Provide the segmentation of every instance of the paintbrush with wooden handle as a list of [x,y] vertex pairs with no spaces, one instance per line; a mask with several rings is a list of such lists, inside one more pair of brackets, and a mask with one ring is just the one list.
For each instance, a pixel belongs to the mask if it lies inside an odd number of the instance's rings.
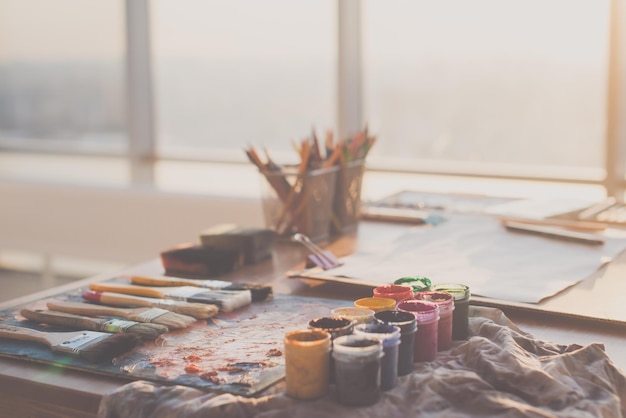
[[0,337],[13,340],[30,341],[44,344],[49,347],[52,351],[77,356],[89,362],[97,363],[112,359],[132,349],[139,343],[140,339],[136,334],[115,334],[92,331],[58,332],[44,332],[29,328],[0,324]]
[[218,306],[201,303],[193,303],[182,301],[143,297],[111,292],[101,292],[90,290],[86,290],[82,295],[85,300],[105,305],[136,308],[141,307],[151,307],[164,309],[173,312],[198,319],[206,319],[215,316],[219,310]]
[[130,276],[119,276],[128,280],[134,284],[140,285],[173,287],[178,286],[191,286],[217,290],[229,290],[233,291],[244,290],[249,290],[251,293],[251,298],[252,302],[263,301],[272,295],[273,290],[271,286],[266,284],[260,284],[236,282],[231,282],[219,280],[208,280],[192,279],[168,276],[146,276],[128,275]]
[[155,323],[164,325],[170,329],[180,329],[188,327],[194,323],[196,319],[190,316],[180,314],[163,309],[157,308],[116,308],[88,303],[61,301],[52,301],[47,303],[47,307],[52,310],[91,317],[98,316],[106,316],[119,317],[134,321],[148,323]]
[[168,328],[164,325],[152,323],[143,323],[121,319],[110,319],[89,317],[50,310],[39,310],[21,309],[20,314],[29,320],[42,324],[73,328],[79,330],[85,330],[114,333],[126,333],[135,334],[143,339],[152,340],[156,339],[160,335],[168,331]]
[[108,283],[92,283],[88,286],[91,290],[109,292],[123,293],[132,295],[177,300],[215,305],[223,312],[230,312],[250,304],[251,302],[251,292],[248,290],[232,291],[204,289],[192,286],[170,287],[160,287],[138,286],[126,284],[106,282]]

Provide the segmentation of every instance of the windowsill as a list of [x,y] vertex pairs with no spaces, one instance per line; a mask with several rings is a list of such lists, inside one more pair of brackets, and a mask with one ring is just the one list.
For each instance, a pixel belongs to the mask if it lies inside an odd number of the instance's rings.
[[[452,176],[378,172],[368,171],[364,177],[362,189],[362,201],[376,200],[402,190],[410,190],[445,193],[463,193],[524,198],[573,198],[598,202],[605,197],[603,188],[596,185],[583,185],[564,183]],[[79,156],[36,155],[25,153],[5,153],[0,153],[0,179],[27,182],[97,187],[126,188],[130,186],[129,165],[121,158],[90,156]],[[156,191],[225,197],[258,199],[261,195],[262,179],[253,164],[225,164],[202,162],[160,161],[155,164],[155,187]]]

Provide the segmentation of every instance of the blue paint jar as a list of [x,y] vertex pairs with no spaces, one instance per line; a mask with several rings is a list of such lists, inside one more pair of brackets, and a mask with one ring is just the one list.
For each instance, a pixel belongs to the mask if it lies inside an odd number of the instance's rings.
[[379,401],[381,392],[380,388],[382,344],[378,339],[372,339],[357,335],[347,335],[336,338],[333,342],[332,356],[335,362],[335,373],[337,397],[340,403],[350,406],[369,406]]
[[400,328],[394,325],[378,323],[360,324],[355,326],[354,330],[354,334],[364,336],[364,337],[377,339],[381,341],[383,348],[383,356],[381,360],[381,390],[385,391],[393,388],[397,385],[398,369],[398,349],[400,342]]
[[413,363],[415,340],[415,336],[417,329],[417,322],[415,316],[410,313],[395,310],[391,311],[381,311],[374,314],[375,321],[379,323],[394,325],[400,327],[400,343],[398,347],[398,376],[403,376],[412,372],[413,368]]

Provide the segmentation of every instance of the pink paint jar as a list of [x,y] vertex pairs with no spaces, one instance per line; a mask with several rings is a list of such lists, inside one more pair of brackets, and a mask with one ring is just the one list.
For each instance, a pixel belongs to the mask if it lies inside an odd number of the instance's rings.
[[415,336],[414,353],[414,362],[432,361],[436,359],[438,348],[438,334],[439,308],[437,304],[426,301],[413,299],[399,302],[397,306],[397,310],[413,314],[416,318],[418,326]]
[[413,299],[413,291],[412,287],[408,286],[392,284],[388,284],[377,287],[373,289],[373,297],[388,298],[394,299],[397,302],[407,299]]
[[432,302],[437,304],[439,308],[439,314],[440,318],[438,324],[438,351],[449,350],[452,344],[453,320],[453,312],[455,308],[453,295],[447,292],[439,291],[424,291],[419,293],[414,297],[417,299]]

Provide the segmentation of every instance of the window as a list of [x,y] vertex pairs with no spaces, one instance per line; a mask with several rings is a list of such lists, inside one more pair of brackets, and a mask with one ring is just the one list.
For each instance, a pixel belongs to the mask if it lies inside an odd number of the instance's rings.
[[[42,0],[0,0],[0,158],[6,159],[10,152],[81,152],[80,162],[96,156],[123,156],[113,170],[118,179],[130,179],[123,166],[141,160],[152,167],[157,175],[144,177],[157,183],[175,184],[169,179],[178,164],[207,161],[246,162],[241,148],[251,143],[266,147],[276,154],[294,155],[289,142],[342,125],[346,106],[362,109],[356,122],[367,125],[380,138],[369,157],[371,169],[517,178],[562,179],[586,184],[607,185],[609,177],[624,186],[622,153],[626,138],[609,136],[607,94],[611,62],[624,61],[624,34],[610,37],[610,16],[617,16],[617,28],[626,12],[610,10],[620,2],[579,0],[509,0],[377,1],[199,0],[141,2],[150,6],[143,12],[150,22],[149,36],[152,90],[144,106],[155,109],[154,126],[155,140],[141,144],[139,154],[132,150],[137,141],[125,131],[134,124],[127,120],[126,90],[131,91],[134,82],[125,79],[125,50],[140,31],[126,31],[126,16],[131,27],[138,22],[128,8],[138,3],[130,0],[111,2],[61,0],[52,5]],[[351,56],[350,69],[361,82],[346,93],[340,87],[351,77],[337,57],[341,45],[360,50]],[[13,169],[16,164],[2,164],[0,176]],[[615,90],[619,104],[626,100],[621,90]],[[620,59],[610,61],[616,49]]]
[[205,153],[209,158],[244,159],[242,148],[249,144],[265,145],[272,151],[292,152],[289,140],[308,135],[313,127],[323,131],[335,126],[335,32],[336,10],[332,1],[250,0],[222,1],[189,0],[162,0],[153,3],[153,51],[157,113],[157,130],[158,146],[165,155],[186,149]]
[[487,170],[492,167],[513,172],[527,165],[535,172],[559,169],[572,177],[601,177],[604,160],[606,93],[608,70],[608,1],[534,0],[530,1],[496,0],[446,0],[434,2],[424,1],[394,0],[385,2],[367,1],[364,6],[364,28],[365,114],[373,129],[384,137],[377,146],[374,155],[387,158],[406,168],[416,165],[415,159],[423,166],[460,166],[470,170]]

